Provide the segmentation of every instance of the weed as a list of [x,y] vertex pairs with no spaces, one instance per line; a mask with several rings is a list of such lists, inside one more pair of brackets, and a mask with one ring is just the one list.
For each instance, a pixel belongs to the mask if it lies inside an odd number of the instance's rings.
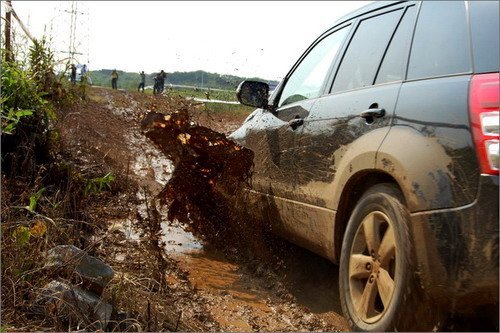
[[18,246],[22,247],[23,246],[27,244],[31,236],[30,229],[24,226],[19,226],[13,231],[12,236],[16,241]]
[[115,180],[115,176],[110,172],[108,172],[105,176],[101,177],[93,178],[86,181],[85,190],[85,195],[92,194],[96,194],[100,193],[103,189],[107,188],[108,190],[112,189],[110,184]]
[[[0,101],[1,105],[1,167],[2,171],[1,232],[1,271],[2,323],[30,325],[33,319],[30,306],[39,291],[50,279],[43,272],[44,258],[48,250],[58,244],[70,244],[83,248],[89,245],[88,234],[90,228],[87,223],[73,218],[83,217],[82,208],[86,204],[83,200],[84,182],[76,178],[74,173],[62,171],[56,174],[61,158],[57,159],[52,145],[58,138],[58,133],[53,132],[56,105],[66,101],[76,101],[77,94],[69,89],[64,89],[62,78],[54,73],[54,57],[44,40],[33,42],[27,59],[7,62],[2,60],[1,80],[2,94]],[[0,331],[6,331],[8,326],[0,326]],[[58,218],[48,218],[49,214]],[[35,326],[31,330],[41,330]]]
[[0,100],[2,105],[1,111],[2,125],[2,133],[13,134],[18,124],[22,119],[32,115],[36,112],[41,110],[45,106],[46,102],[42,99],[42,95],[37,89],[34,80],[30,77],[28,73],[22,70],[22,65],[18,63],[14,63],[4,62],[2,66],[1,84],[2,88],[2,99]]
[[33,110],[20,110],[16,111],[12,109],[9,109],[6,115],[1,114],[2,120],[2,133],[8,134],[11,135],[13,134],[19,122],[23,117],[30,116],[33,114]]
[[54,53],[49,49],[45,36],[41,40],[34,40],[32,45],[29,50],[29,58],[31,74],[34,80],[38,84],[40,92],[51,93],[57,80],[54,71],[54,66],[55,62],[54,57]]
[[37,204],[46,188],[45,187],[41,189],[34,194],[30,196],[29,202],[29,206],[27,208],[30,212],[34,213],[36,208]]

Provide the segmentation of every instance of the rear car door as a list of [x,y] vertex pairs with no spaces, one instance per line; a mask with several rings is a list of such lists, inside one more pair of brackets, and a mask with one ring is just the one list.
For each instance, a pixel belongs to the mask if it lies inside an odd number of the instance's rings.
[[[478,189],[479,169],[476,161],[473,142],[469,127],[468,100],[469,84],[473,70],[470,33],[468,25],[467,3],[463,1],[424,1],[421,6],[415,30],[407,72],[407,79],[402,85],[393,126],[390,133],[381,148],[380,156],[390,161],[393,174],[409,198],[408,207],[412,212],[456,207],[471,203],[476,197]],[[380,159],[380,168],[389,171],[387,166],[383,166]],[[395,158],[383,154],[390,151]],[[413,143],[410,147],[405,142]],[[425,174],[422,170],[429,170]]]

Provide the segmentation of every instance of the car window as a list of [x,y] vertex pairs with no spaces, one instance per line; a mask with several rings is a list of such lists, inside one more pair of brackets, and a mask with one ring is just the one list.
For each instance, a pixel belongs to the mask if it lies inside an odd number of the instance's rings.
[[328,73],[328,70],[334,59],[348,31],[347,26],[327,36],[318,43],[301,62],[288,79],[282,92],[278,106],[282,106],[305,99],[315,98],[319,96],[321,88]]
[[383,55],[392,36],[395,28],[400,19],[403,12],[402,9],[387,13],[371,18],[363,20],[357,29],[344,56],[333,85],[332,91],[337,92],[372,85],[378,68]]
[[500,63],[499,59],[500,49],[500,31],[499,16],[500,8],[498,1],[469,1],[469,8],[471,27],[474,58],[474,69],[476,73],[495,72],[500,70]]
[[375,82],[377,84],[403,80],[405,75],[405,66],[411,41],[411,37],[413,30],[415,20],[416,10],[416,6],[411,6],[406,11],[391,41],[388,49],[385,55]]
[[409,62],[408,73],[408,79],[415,79],[438,76],[468,72],[471,69],[465,5],[463,1],[423,1],[417,23]]

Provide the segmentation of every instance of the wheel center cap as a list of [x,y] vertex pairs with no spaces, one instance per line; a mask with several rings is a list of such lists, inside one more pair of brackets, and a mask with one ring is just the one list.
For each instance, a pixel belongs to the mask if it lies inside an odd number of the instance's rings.
[[380,262],[376,260],[375,259],[372,265],[373,269],[372,270],[373,273],[377,274],[379,272],[380,268]]

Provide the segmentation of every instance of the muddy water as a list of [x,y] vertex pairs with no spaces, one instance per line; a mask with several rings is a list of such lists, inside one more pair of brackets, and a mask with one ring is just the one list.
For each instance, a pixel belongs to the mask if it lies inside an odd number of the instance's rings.
[[[297,319],[292,318],[293,310],[283,306],[273,290],[274,283],[266,280],[252,277],[237,264],[227,259],[225,255],[210,247],[205,245],[191,233],[185,230],[181,224],[165,220],[161,223],[166,254],[178,261],[180,268],[186,272],[191,283],[202,295],[213,301],[211,309],[212,315],[225,330],[236,331],[275,330],[301,330],[308,329],[297,325]],[[343,330],[347,329],[346,321],[337,313],[341,312],[338,300],[338,269],[327,261],[290,244],[295,254],[289,258],[283,258],[286,262],[282,272],[287,289],[295,298],[298,304],[307,307],[311,313],[325,321],[327,326]],[[173,169],[172,165],[157,148],[143,141],[142,137],[131,134],[130,139],[136,147],[141,147],[131,165],[131,173],[142,179],[150,179],[143,184],[149,184],[147,189],[152,193],[163,187],[168,180]],[[145,217],[146,209],[144,191],[138,191],[137,196],[140,203],[136,210]],[[122,221],[121,225],[132,240],[139,239],[139,235],[133,230],[129,221]],[[162,212],[163,217],[167,216],[166,212]]]
[[[181,268],[188,273],[189,280],[200,292],[209,298],[216,299],[211,310],[214,317],[220,324],[228,330],[235,331],[253,331],[255,327],[245,314],[261,317],[268,317],[269,313],[273,313],[273,309],[266,304],[266,300],[269,295],[257,285],[242,280],[242,276],[237,265],[227,261],[224,256],[213,249],[205,247],[203,243],[191,233],[184,230],[183,226],[178,223],[165,220],[162,224],[163,240],[167,255],[178,261]],[[155,185],[149,183],[149,190],[157,190],[165,185],[172,171],[172,163],[164,157],[154,146],[140,142],[142,138],[131,134],[130,139],[136,147],[144,147],[138,153],[131,165],[131,170],[137,177],[154,179]],[[138,240],[140,236],[132,228],[129,220],[115,222],[116,228],[121,228],[129,239]],[[145,195],[143,191],[138,191],[137,196],[140,203],[136,209],[144,218],[146,215]],[[161,216],[166,216],[165,211]]]
[[[202,242],[191,233],[187,231],[178,223],[165,220],[162,224],[163,240],[167,255],[177,260],[181,268],[187,272],[191,283],[203,294],[209,298],[218,300],[213,303],[212,314],[219,323],[228,330],[239,331],[252,331],[256,328],[245,314],[253,314],[249,317],[265,317],[274,310],[266,304],[267,294],[260,286],[242,280],[242,276],[237,265],[227,261],[223,255],[212,249],[205,247]],[[130,163],[130,172],[143,182],[144,188],[136,194],[139,204],[136,210],[144,219],[147,215],[146,196],[147,192],[156,194],[168,181],[173,170],[173,164],[157,148],[150,144],[145,137],[130,132],[128,139],[132,147],[140,147]],[[112,228],[122,229],[129,240],[139,240],[140,236],[133,228],[130,220],[114,221]],[[167,215],[166,212],[161,212],[163,217]]]

